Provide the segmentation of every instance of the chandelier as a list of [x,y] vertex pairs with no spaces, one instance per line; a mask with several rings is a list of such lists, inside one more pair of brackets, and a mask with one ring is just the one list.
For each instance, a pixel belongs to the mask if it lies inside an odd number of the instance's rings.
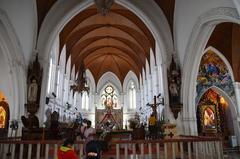
[[94,0],[98,11],[101,15],[106,16],[106,15],[110,10],[110,9],[114,2],[114,0]]
[[83,65],[82,65],[80,69],[81,70],[83,70],[81,73],[79,72],[77,80],[76,79],[75,84],[70,87],[73,91],[73,94],[76,92],[83,94],[81,93],[85,92],[89,93],[89,88],[87,82],[85,69]]

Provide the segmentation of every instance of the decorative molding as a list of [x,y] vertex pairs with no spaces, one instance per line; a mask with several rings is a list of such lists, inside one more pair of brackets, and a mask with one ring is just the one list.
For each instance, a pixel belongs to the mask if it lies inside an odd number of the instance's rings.
[[209,20],[209,17],[213,17],[217,15],[220,16],[218,15],[222,15],[234,18],[235,19],[239,19],[240,21],[240,17],[237,10],[235,8],[225,7],[221,7],[217,8],[214,8],[210,10],[204,14],[199,17],[199,20],[202,21],[202,20],[208,18]]

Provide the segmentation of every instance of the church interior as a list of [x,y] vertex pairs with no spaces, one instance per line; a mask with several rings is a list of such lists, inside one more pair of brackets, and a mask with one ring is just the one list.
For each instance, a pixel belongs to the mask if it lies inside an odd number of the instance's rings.
[[104,142],[108,147],[102,155],[104,159],[110,158],[123,159],[129,156],[137,158],[139,156],[146,159],[162,158],[198,158],[202,155],[211,158],[228,158],[228,149],[240,158],[240,4],[240,0],[105,0],[20,0],[0,0],[0,157],[5,158],[55,158],[62,140],[68,136],[74,136],[77,155],[82,159],[85,140],[78,137],[85,119],[91,122],[91,126],[95,131],[94,137]]

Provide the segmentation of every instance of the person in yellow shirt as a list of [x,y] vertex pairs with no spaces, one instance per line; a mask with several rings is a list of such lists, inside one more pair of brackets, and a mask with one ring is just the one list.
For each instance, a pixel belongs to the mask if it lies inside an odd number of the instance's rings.
[[149,132],[150,138],[155,138],[156,136],[156,128],[157,120],[154,114],[152,113],[150,117],[149,118]]

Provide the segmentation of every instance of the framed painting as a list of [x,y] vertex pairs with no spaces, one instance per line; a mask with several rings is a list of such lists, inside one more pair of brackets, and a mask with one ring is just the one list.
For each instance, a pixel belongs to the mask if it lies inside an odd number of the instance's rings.
[[206,133],[213,132],[214,134],[216,130],[217,132],[216,111],[216,106],[214,105],[202,105],[200,109],[201,111],[201,119],[202,131]]

